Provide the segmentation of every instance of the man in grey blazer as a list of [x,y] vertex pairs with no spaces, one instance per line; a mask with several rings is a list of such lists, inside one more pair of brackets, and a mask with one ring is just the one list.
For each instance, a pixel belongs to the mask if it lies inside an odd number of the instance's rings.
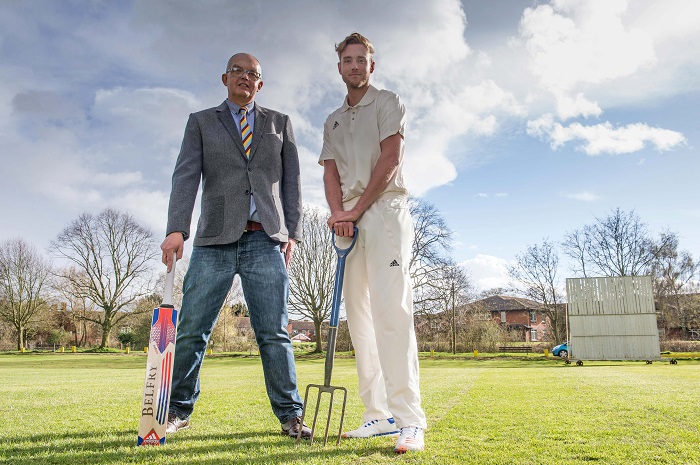
[[274,413],[282,424],[282,433],[295,437],[301,427],[304,438],[310,436],[310,430],[300,422],[303,406],[297,388],[294,360],[291,343],[286,327],[288,322],[287,305],[289,288],[287,270],[295,245],[301,234],[300,170],[296,146],[289,117],[256,104],[253,98],[263,86],[260,63],[252,55],[239,53],[229,59],[222,81],[228,91],[228,98],[220,106],[191,114],[187,123],[180,153],[174,170],[168,214],[167,236],[161,246],[163,262],[171,269],[173,252],[181,259],[184,242],[189,236],[191,217],[201,178],[202,187],[201,210],[188,271],[183,282],[183,298],[178,330],[167,432],[171,433],[189,427],[189,418],[200,393],[199,384],[200,369],[210,335],[235,275],[239,275],[261,357],[267,392]]

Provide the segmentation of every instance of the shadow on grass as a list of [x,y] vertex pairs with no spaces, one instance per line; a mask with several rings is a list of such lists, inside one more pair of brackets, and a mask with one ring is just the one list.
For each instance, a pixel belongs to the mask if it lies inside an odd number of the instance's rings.
[[342,441],[339,447],[330,441],[325,447],[316,442],[311,446],[306,441],[296,444],[295,440],[268,430],[218,434],[193,434],[189,431],[169,436],[166,445],[161,447],[137,447],[135,430],[106,431],[104,436],[98,437],[91,433],[62,433],[29,435],[21,437],[9,444],[0,445],[0,462],[16,465],[31,464],[103,464],[126,463],[189,463],[211,465],[226,463],[266,464],[273,463],[313,463],[347,461],[352,464],[357,458],[369,456],[394,456],[392,448],[385,445],[381,446],[375,443],[365,443],[363,448],[359,442]]

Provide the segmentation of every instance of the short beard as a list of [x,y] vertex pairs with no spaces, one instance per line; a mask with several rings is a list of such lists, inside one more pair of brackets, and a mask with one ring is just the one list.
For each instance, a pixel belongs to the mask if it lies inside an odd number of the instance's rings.
[[362,80],[358,83],[357,84],[344,80],[348,88],[357,89],[362,89],[368,87],[369,83],[369,75],[368,77]]

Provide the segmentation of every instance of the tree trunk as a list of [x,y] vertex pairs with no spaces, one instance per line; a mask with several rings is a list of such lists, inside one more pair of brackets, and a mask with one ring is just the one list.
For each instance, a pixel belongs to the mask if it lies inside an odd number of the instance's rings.
[[80,339],[80,343],[77,345],[80,347],[85,347],[87,344],[87,324],[85,320],[82,320],[82,331]]
[[19,351],[23,346],[24,348],[24,337],[23,339],[24,332],[24,328],[25,327],[21,326],[18,328],[17,345],[17,350]]
[[101,349],[105,348],[108,344],[109,336],[110,330],[111,332],[111,327],[105,324],[102,328],[102,334],[101,343],[99,347]]
[[314,319],[314,323],[316,338],[316,347],[314,351],[314,353],[323,353],[322,344],[322,339],[321,324],[322,322],[316,319]]

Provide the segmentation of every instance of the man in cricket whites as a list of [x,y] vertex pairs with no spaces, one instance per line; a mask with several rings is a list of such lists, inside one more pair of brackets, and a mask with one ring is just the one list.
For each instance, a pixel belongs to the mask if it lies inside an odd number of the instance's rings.
[[417,346],[413,321],[412,287],[409,272],[409,265],[414,229],[407,202],[408,194],[402,175],[404,144],[405,108],[398,96],[390,91],[377,89],[368,82],[375,68],[374,49],[369,40],[355,32],[335,47],[339,57],[338,70],[347,88],[347,95],[340,108],[331,113],[325,122],[323,145],[319,163],[323,165],[325,193],[331,212],[328,224],[337,236],[352,237],[354,225],[359,231],[354,252],[348,255],[344,280],[346,314],[355,353],[359,384],[359,392],[365,407],[364,422],[358,429],[344,433],[345,438],[363,438],[382,435],[398,435],[395,453],[424,449],[425,414],[421,408]]
[[183,285],[183,299],[177,336],[167,434],[190,427],[189,419],[200,393],[200,372],[208,340],[235,275],[239,274],[251,322],[260,352],[267,392],[274,413],[281,425],[282,433],[296,438],[300,427],[305,438],[310,436],[310,429],[301,423],[303,403],[298,393],[292,345],[286,329],[288,321],[287,305],[289,289],[287,270],[296,242],[300,239],[302,210],[299,160],[291,124],[288,116],[258,105],[254,99],[263,86],[261,65],[255,57],[246,53],[237,53],[230,58],[221,79],[228,92],[228,98],[219,106],[191,114],[187,123],[181,148],[174,170],[168,214],[167,236],[161,246],[163,260],[170,270],[173,252],[182,257],[184,240],[188,239],[194,203],[202,179],[201,213],[193,243],[193,251]]

